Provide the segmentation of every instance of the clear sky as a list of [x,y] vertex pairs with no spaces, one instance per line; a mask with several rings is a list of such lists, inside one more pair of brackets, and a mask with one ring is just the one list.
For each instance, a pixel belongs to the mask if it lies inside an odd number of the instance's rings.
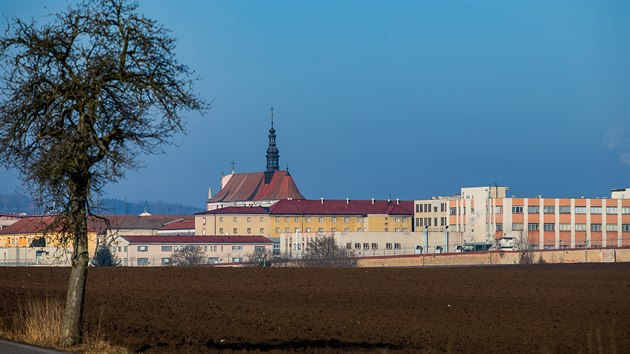
[[[630,187],[630,103],[629,1],[527,1],[141,1],[139,11],[169,27],[178,41],[178,59],[195,70],[199,77],[198,92],[214,104],[207,115],[187,114],[188,135],[176,137],[177,147],[169,147],[164,155],[147,156],[144,169],[129,172],[126,179],[107,188],[107,196],[130,200],[162,200],[203,207],[209,186],[217,193],[222,170],[228,174],[235,159],[237,172],[264,171],[270,107],[274,107],[281,168],[288,166],[297,184],[306,198],[350,199],[387,198],[416,199],[456,193],[461,186],[506,185],[514,195],[551,197],[608,196],[611,188]],[[65,7],[58,1],[2,0],[0,9],[3,16],[47,20],[43,15]],[[18,187],[15,176],[3,170],[0,175],[0,194],[12,194]]]

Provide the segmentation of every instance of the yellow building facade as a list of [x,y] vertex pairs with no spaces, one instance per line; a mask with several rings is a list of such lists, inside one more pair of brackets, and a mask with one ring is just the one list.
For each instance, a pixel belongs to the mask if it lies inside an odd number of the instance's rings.
[[260,235],[276,238],[288,233],[382,232],[411,232],[413,228],[413,201],[332,200],[328,201],[282,200],[269,207],[228,207],[195,214],[195,234],[199,236],[208,235]]
[[[21,248],[26,247],[52,247],[72,249],[72,242],[53,230],[49,230],[54,221],[55,216],[39,216],[35,217],[25,217],[6,227],[0,231],[0,247],[10,248],[15,247]],[[90,257],[94,256],[97,245],[97,230],[93,227],[89,227],[88,232],[88,248]]]
[[228,207],[195,214],[195,235],[200,236],[214,236],[255,235],[269,236],[271,232],[271,218],[267,208],[257,206],[247,207]]

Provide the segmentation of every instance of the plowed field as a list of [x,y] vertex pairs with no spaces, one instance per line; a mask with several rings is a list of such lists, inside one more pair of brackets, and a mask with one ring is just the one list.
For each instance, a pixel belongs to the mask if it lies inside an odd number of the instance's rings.
[[[85,313],[88,332],[98,332],[111,342],[141,352],[290,351],[326,352],[365,351],[390,352],[510,352],[619,353],[630,352],[630,264],[575,264],[559,265],[414,269],[404,268],[395,269],[203,268],[90,268]],[[0,318],[7,325],[20,299],[46,296],[64,299],[69,268],[0,268]]]

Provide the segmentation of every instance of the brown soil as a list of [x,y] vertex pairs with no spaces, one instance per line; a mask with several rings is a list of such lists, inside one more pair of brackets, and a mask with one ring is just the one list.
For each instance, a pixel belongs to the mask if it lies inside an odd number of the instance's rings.
[[[359,351],[396,352],[566,352],[630,352],[630,264],[576,264],[424,269],[400,268],[396,269],[202,268],[90,268],[85,315],[89,334],[99,333],[111,342],[141,352],[283,351],[334,352]],[[7,324],[21,299],[47,296],[64,299],[69,268],[0,268],[0,321]]]

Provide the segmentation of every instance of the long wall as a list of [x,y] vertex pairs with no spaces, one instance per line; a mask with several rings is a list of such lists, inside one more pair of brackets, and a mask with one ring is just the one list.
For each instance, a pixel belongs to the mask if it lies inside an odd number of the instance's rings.
[[529,257],[532,263],[575,263],[630,262],[630,248],[610,248],[606,249],[577,249],[557,250],[513,251],[503,252],[497,251],[465,253],[417,255],[405,255],[390,257],[364,257],[358,259],[358,267],[395,267],[440,266],[491,265],[498,265],[519,264],[523,256]]

